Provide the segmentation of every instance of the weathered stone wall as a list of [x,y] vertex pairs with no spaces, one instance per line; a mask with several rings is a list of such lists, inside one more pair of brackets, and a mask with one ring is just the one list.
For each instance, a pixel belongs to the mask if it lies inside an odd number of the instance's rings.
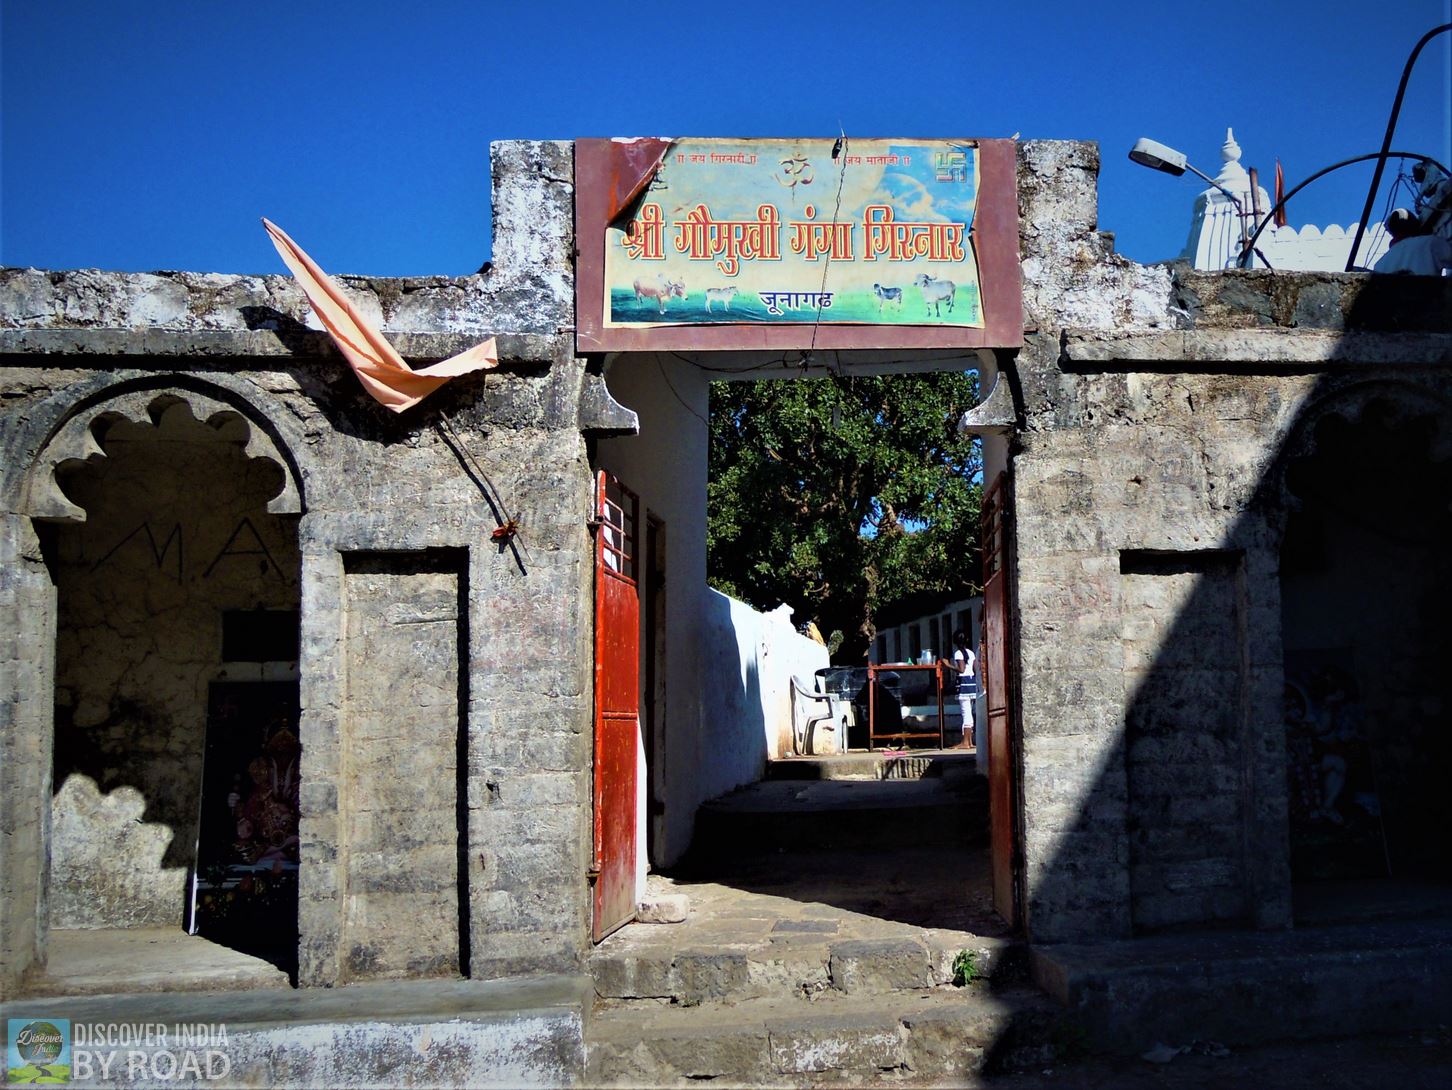
[[1140,267],[1115,256],[1095,220],[1096,149],[1086,144],[1030,143],[1021,148],[1020,175],[1027,326],[1026,347],[1007,369],[1020,419],[1013,456],[1023,820],[1027,926],[1038,941],[1084,940],[1233,918],[1268,927],[1290,923],[1278,566],[1284,509],[1280,479],[1284,456],[1322,400],[1365,385],[1449,392],[1446,286],[1435,281],[1394,285],[1354,274],[1194,273],[1169,267]]
[[[267,503],[280,489],[284,469],[269,460],[248,458],[243,449],[246,433],[235,420],[216,428],[194,419],[185,404],[174,404],[154,424],[117,421],[104,432],[104,456],[71,468],[62,480],[68,497],[87,512],[86,522],[55,524],[51,567],[59,602],[55,696],[57,723],[51,877],[51,924],[57,927],[102,927],[180,924],[184,917],[188,868],[194,863],[209,685],[222,676],[222,611],[297,608],[298,572],[295,520],[267,512]],[[133,797],[144,809],[118,805],[122,797]]]
[[[480,977],[578,968],[587,940],[590,725],[590,480],[585,441],[594,428],[630,423],[573,353],[572,160],[569,145],[520,142],[494,147],[495,228],[494,267],[474,277],[395,280],[343,277],[344,287],[410,360],[441,358],[497,334],[503,363],[497,371],[456,381],[401,418],[372,403],[311,319],[300,291],[288,277],[0,270],[0,386],[8,410],[0,422],[5,513],[0,572],[0,740],[4,782],[0,797],[0,869],[6,920],[3,955],[6,990],[45,948],[51,833],[35,802],[50,793],[56,597],[35,520],[75,521],[80,511],[54,484],[54,465],[91,454],[88,424],[109,411],[139,421],[180,398],[199,419],[230,416],[246,427],[249,446],[287,469],[273,513],[296,512],[301,604],[301,813],[300,978],[304,984],[330,984],[348,976],[347,930],[392,895],[385,872],[350,866],[349,853],[409,852],[402,829],[389,846],[359,827],[351,839],[348,768],[369,769],[356,796],[463,838],[463,844],[411,857],[445,932],[379,955],[388,972],[435,972],[467,948],[471,973]],[[418,722],[414,765],[457,785],[455,798],[390,798],[387,749],[348,734],[351,664],[368,653],[350,647],[347,576],[377,555],[456,556],[445,577],[464,586],[462,623],[439,619],[426,646],[403,648],[401,631],[377,634],[386,647],[373,665],[399,682],[390,695],[415,698],[399,717]],[[447,593],[429,579],[392,587],[397,619]],[[462,665],[464,686],[420,674],[418,666],[451,655]],[[500,548],[489,535],[507,515],[519,516],[521,549]],[[424,706],[445,688],[463,709]],[[457,633],[452,651],[436,636],[445,628]],[[448,900],[466,891],[466,912]]]
[[1121,554],[1125,680],[1130,697],[1124,726],[1132,922],[1140,930],[1171,924],[1242,918],[1247,912],[1242,835],[1241,788],[1242,702],[1245,680],[1240,651],[1244,591],[1239,553],[1206,551],[1181,554]]

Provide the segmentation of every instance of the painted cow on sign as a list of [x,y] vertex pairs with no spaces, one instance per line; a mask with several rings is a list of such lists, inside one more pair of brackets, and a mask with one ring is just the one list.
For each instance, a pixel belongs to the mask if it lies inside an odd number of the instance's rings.
[[954,281],[936,278],[924,273],[916,275],[914,283],[920,290],[925,306],[925,310],[931,308],[935,317],[940,317],[940,305],[946,301],[950,314],[955,306],[956,286]]
[[712,312],[713,303],[721,303],[725,310],[729,311],[733,300],[738,293],[738,288],[731,286],[726,287],[708,288],[705,291],[706,308],[707,314]]
[[873,291],[879,302],[879,314],[882,313],[884,304],[888,302],[894,302],[900,311],[903,301],[903,291],[901,287],[886,287],[874,282]]
[[683,300],[687,298],[685,281],[673,281],[662,276],[654,283],[637,280],[633,284],[636,301],[640,303],[647,299],[656,300],[660,314],[664,314],[668,298],[677,297]]

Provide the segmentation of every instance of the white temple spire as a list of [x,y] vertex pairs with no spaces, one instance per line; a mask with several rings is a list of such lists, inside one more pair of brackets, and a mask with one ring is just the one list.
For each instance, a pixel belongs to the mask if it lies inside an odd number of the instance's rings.
[[1248,173],[1240,164],[1242,149],[1235,139],[1232,128],[1227,127],[1226,139],[1221,148],[1222,167],[1216,178],[1216,182],[1240,196],[1242,192],[1249,193],[1250,186]]
[[[1244,233],[1256,227],[1258,219],[1251,214],[1258,207],[1261,219],[1271,211],[1273,201],[1262,185],[1253,197],[1248,170],[1241,164],[1242,150],[1229,126],[1220,150],[1222,165],[1214,182],[1236,196],[1244,215],[1221,189],[1211,186],[1196,195],[1189,238],[1181,257],[1198,269],[1225,269],[1237,267]],[[1339,271],[1344,268],[1354,229],[1330,225],[1324,228],[1309,225],[1300,229],[1268,226],[1255,245],[1260,254],[1251,259],[1251,266],[1264,268],[1267,261],[1274,269]],[[1370,225],[1359,249],[1357,265],[1369,268],[1386,250],[1388,238],[1380,223]]]

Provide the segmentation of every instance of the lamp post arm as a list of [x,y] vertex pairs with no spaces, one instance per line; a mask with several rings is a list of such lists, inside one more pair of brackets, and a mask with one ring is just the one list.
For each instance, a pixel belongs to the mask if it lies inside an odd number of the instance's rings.
[[1228,189],[1203,172],[1187,162],[1184,167],[1205,181],[1213,188],[1219,191],[1233,203],[1239,214],[1244,214],[1243,205],[1237,196]]

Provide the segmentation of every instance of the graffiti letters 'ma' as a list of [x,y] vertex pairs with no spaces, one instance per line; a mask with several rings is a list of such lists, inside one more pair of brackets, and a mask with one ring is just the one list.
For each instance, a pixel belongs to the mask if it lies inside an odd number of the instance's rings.
[[[183,583],[186,569],[186,534],[181,523],[175,523],[163,538],[149,521],[144,521],[124,536],[90,566],[93,573],[108,565],[134,540],[143,543],[157,571]],[[256,558],[259,575],[273,575],[283,579],[285,575],[250,518],[242,517],[202,572],[201,578],[210,578],[226,561]]]

